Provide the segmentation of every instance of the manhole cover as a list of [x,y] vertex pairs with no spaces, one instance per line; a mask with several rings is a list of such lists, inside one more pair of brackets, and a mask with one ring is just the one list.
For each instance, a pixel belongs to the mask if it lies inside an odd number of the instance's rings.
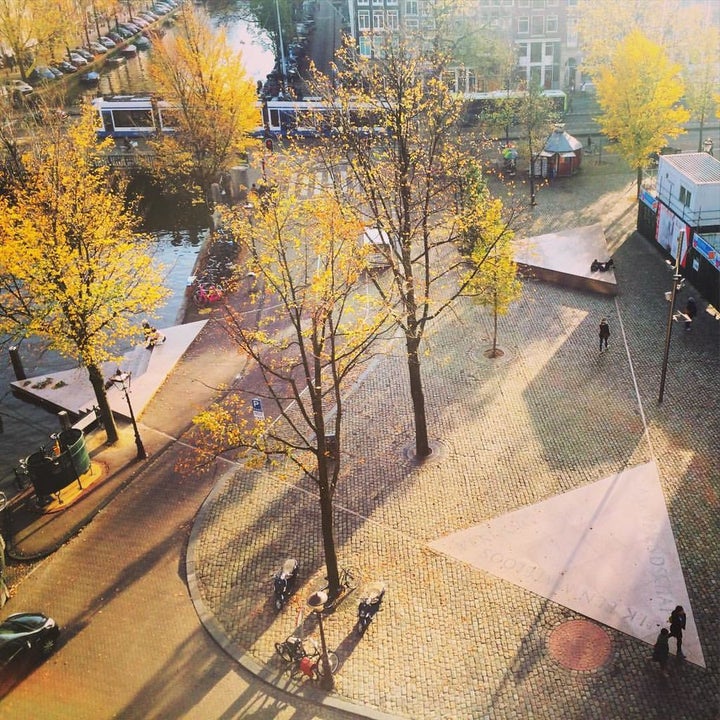
[[612,640],[605,631],[597,625],[586,620],[573,620],[564,623],[555,628],[551,633],[548,640],[549,653],[563,666],[570,669],[580,671],[588,671],[595,670],[603,666],[610,657],[612,646]]

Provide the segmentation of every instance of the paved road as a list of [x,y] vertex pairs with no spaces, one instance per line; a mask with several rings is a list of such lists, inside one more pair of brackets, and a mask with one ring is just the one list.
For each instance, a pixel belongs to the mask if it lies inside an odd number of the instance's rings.
[[186,453],[184,444],[172,441],[187,429],[187,402],[201,404],[216,383],[239,363],[233,352],[221,353],[222,335],[212,326],[203,340],[219,350],[215,362],[208,366],[208,357],[193,351],[157,398],[141,426],[144,441],[152,459],[140,475],[82,533],[41,564],[23,582],[13,605],[49,610],[64,629],[63,642],[56,654],[0,702],[0,715],[5,720],[83,720],[167,718],[278,718],[282,720],[341,720],[348,715],[329,709],[319,709],[306,701],[275,691],[246,673],[207,635],[188,596],[184,565],[185,550],[194,515],[216,478],[176,471]]

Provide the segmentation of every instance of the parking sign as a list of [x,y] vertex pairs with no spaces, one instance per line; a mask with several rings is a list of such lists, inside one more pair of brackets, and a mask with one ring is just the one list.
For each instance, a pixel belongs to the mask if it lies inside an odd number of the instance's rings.
[[255,419],[260,420],[266,419],[265,418],[261,399],[257,398],[253,398],[252,401],[253,414]]

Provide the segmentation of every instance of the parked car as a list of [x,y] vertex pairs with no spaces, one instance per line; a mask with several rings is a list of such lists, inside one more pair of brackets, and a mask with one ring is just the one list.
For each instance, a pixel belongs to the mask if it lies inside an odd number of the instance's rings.
[[100,74],[95,71],[90,71],[85,73],[80,76],[80,82],[85,85],[92,86],[98,84],[100,79]]
[[127,28],[123,26],[118,26],[115,31],[123,40],[131,38],[135,33]]
[[116,42],[111,37],[105,36],[101,36],[98,41],[101,44],[107,49],[111,49],[116,46]]
[[61,70],[53,64],[48,64],[47,69],[53,74],[55,79],[59,79],[62,78],[64,74],[62,70]]
[[81,67],[88,64],[88,60],[82,56],[72,51],[69,55],[69,59],[71,63],[77,67]]
[[58,641],[60,630],[55,620],[41,613],[17,613],[10,616],[0,624],[0,695],[4,695],[28,673],[34,665],[52,653]]
[[91,62],[95,59],[93,53],[88,50],[84,48],[74,48],[69,52],[77,54],[84,58],[89,62]]
[[107,53],[108,48],[100,42],[92,41],[88,47],[95,55],[99,55]]
[[143,29],[149,25],[149,22],[143,18],[142,18],[138,16],[134,16],[132,20],[132,24],[135,25],[141,29]]
[[135,45],[138,50],[146,50],[150,48],[152,44],[149,38],[145,35],[141,35],[133,41]]
[[24,95],[28,94],[33,92],[33,87],[29,84],[19,79],[12,79],[14,80],[9,80],[4,83],[5,87],[7,87],[10,92],[19,92]]
[[130,31],[133,35],[139,33],[141,30],[140,26],[136,25],[131,22],[125,22],[120,25],[120,27]]
[[122,43],[123,43],[125,38],[120,34],[114,31],[112,31],[108,33],[108,37],[115,43],[115,45]]
[[62,73],[67,74],[71,74],[77,72],[77,67],[71,63],[63,60],[56,63],[50,66],[51,70],[54,67],[58,68]]
[[57,77],[47,66],[36,66],[29,75],[28,78],[29,82],[34,85],[41,85],[56,81]]
[[159,20],[160,16],[157,14],[153,12],[149,11],[146,11],[141,14],[141,16],[150,22],[154,22],[158,20]]

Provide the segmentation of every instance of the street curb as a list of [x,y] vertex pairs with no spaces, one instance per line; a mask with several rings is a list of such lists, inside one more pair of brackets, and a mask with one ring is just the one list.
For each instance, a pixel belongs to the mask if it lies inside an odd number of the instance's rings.
[[230,640],[224,628],[203,600],[197,577],[197,546],[200,533],[210,509],[230,478],[225,475],[217,480],[200,507],[193,522],[187,546],[185,561],[186,580],[191,600],[201,623],[216,644],[245,670],[256,678],[279,691],[328,708],[339,710],[348,714],[371,720],[407,720],[407,716],[393,715],[370,707],[360,706],[341,696],[327,694],[306,684],[302,685],[287,679],[286,673],[278,673],[271,670]]

